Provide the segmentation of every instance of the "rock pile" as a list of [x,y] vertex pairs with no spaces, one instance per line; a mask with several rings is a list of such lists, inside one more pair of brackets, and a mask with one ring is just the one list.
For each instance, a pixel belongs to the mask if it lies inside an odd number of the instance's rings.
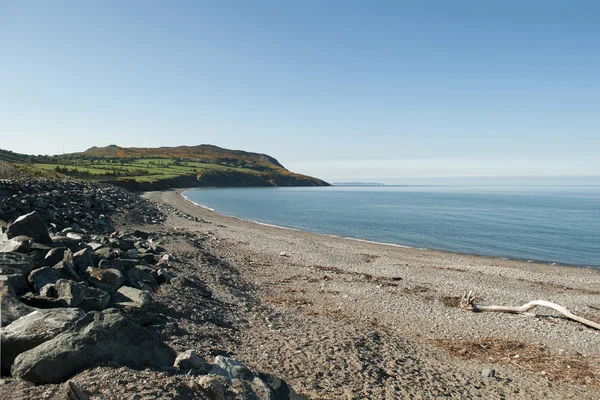
[[2,371],[38,384],[60,382],[81,369],[98,362],[110,361],[129,366],[172,366],[175,359],[175,352],[142,326],[120,314],[117,309],[148,306],[152,301],[155,291],[172,278],[168,271],[168,256],[154,236],[141,231],[131,234],[114,232],[109,234],[92,233],[81,227],[67,227],[51,236],[39,211],[32,211],[9,222],[0,247],[0,283],[4,292],[2,320]]
[[37,211],[41,217],[50,227],[50,233],[60,232],[66,228],[111,231],[108,216],[120,211],[134,210],[145,223],[158,223],[164,220],[165,214],[151,202],[123,189],[111,185],[92,182],[79,181],[35,180],[0,180],[0,211],[1,219],[5,221],[14,220],[22,215]]
[[[199,375],[196,385],[199,391],[213,398],[254,398],[277,399],[300,398],[285,383],[276,377],[253,372],[233,359],[217,357],[211,367],[191,349],[176,356],[176,352],[154,333],[126,316],[152,309],[164,284],[177,289],[186,284],[185,276],[177,276],[171,267],[178,259],[163,249],[160,235],[139,230],[128,232],[111,231],[110,215],[122,212],[134,213],[141,221],[151,224],[162,222],[171,210],[166,206],[158,206],[122,189],[88,182],[50,181],[0,181],[0,295],[2,299],[1,360],[2,375],[9,375],[37,384],[60,383],[87,367],[104,363],[135,368],[150,367],[175,374]],[[179,213],[184,218],[195,218]]]

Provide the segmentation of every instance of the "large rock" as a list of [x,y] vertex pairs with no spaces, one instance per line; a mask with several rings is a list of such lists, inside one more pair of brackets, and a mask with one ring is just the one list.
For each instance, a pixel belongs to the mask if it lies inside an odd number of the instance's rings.
[[2,307],[1,314],[1,322],[2,326],[6,326],[21,317],[35,311],[35,308],[28,306],[20,301],[11,285],[6,282],[0,281],[0,293],[2,293],[1,306]]
[[98,264],[101,260],[108,259],[115,259],[120,257],[120,251],[107,247],[102,247],[92,253],[93,258],[95,263]]
[[[272,375],[260,373],[255,373],[243,364],[231,358],[222,356],[217,356],[214,361],[214,365],[210,371],[209,377],[216,375],[222,377],[230,385],[228,389],[236,394],[236,398],[250,398],[274,400],[305,400],[306,397],[298,395],[286,382]],[[201,381],[202,386],[207,386],[208,382],[205,379]]]
[[73,252],[76,252],[80,250],[80,241],[75,239],[69,238],[65,236],[54,236],[52,239],[53,245],[56,247],[65,247],[69,249]]
[[79,304],[79,308],[81,308],[87,312],[92,311],[101,311],[107,308],[109,304],[110,300],[110,294],[103,290],[93,287],[88,287],[86,295],[83,301]]
[[228,382],[232,382],[233,379],[247,380],[251,378],[253,374],[249,368],[240,362],[232,358],[223,356],[217,356],[214,361],[214,364],[209,373],[223,376]]
[[174,366],[179,369],[185,371],[191,371],[197,373],[206,373],[206,364],[203,359],[198,356],[194,350],[188,350],[179,354],[178,354],[176,360],[175,358]]
[[88,296],[88,288],[83,284],[78,282],[74,282],[70,280],[60,279],[55,283],[54,287],[58,299],[64,302],[65,306],[70,307],[76,307],[80,305]]
[[27,255],[13,252],[9,252],[5,253],[0,253],[0,274],[15,274],[19,273],[28,276],[32,272],[35,267],[33,260],[29,257]]
[[87,280],[90,285],[95,287],[106,291],[110,293],[115,292],[119,287],[125,283],[126,279],[120,271],[116,269],[108,268],[110,269],[96,268],[88,268],[86,271],[87,276]]
[[54,269],[58,270],[61,274],[63,276],[67,278],[68,279],[78,281],[81,279],[75,270],[72,263],[68,261],[61,261],[53,267]]
[[31,237],[36,242],[47,244],[52,244],[52,241],[48,233],[47,227],[43,219],[37,211],[35,211],[28,214],[23,215],[17,218],[13,223],[9,224],[6,233],[8,238],[12,238],[18,236],[23,235]]
[[85,248],[73,254],[73,261],[76,271],[80,273],[84,271],[89,267],[93,267],[94,263],[92,255],[92,251],[89,247],[85,247]]
[[157,367],[164,366],[172,366],[175,359],[175,352],[150,332],[136,323],[117,313],[107,311],[98,313],[93,312],[76,322],[73,328],[36,347],[21,354],[16,358],[11,371],[13,376],[27,380],[35,384],[58,383],[63,381],[77,372],[93,364],[101,362],[111,362],[135,368],[147,366]]
[[29,287],[25,278],[23,274],[0,274],[0,281],[11,285],[17,295],[21,295],[29,292]]
[[66,248],[64,247],[58,247],[50,250],[48,252],[45,256],[44,260],[46,266],[53,266],[62,261],[64,261],[63,260],[65,256],[65,252]]
[[60,271],[52,267],[45,267],[32,271],[28,278],[29,282],[34,287],[35,291],[39,293],[42,288],[47,285],[56,283],[60,279],[64,278]]
[[114,259],[110,260],[101,260],[98,265],[99,268],[106,269],[116,269],[120,271],[121,273],[125,273],[125,268],[121,261],[117,259]]
[[7,240],[0,243],[0,253],[7,252],[28,253],[31,249],[33,242],[32,238],[22,235],[24,236],[17,236]]
[[19,298],[24,303],[30,306],[43,309],[56,308],[60,308],[65,307],[64,301],[57,298],[55,292],[53,283],[45,286],[42,289],[40,294],[37,294],[29,292]]
[[136,288],[125,286],[123,286],[111,295],[111,303],[117,306],[142,307],[151,303],[152,301],[152,296],[147,292]]
[[33,348],[46,341],[51,339],[60,333],[69,329],[72,324],[79,319],[84,316],[83,310],[72,308],[37,310],[18,319],[2,329],[1,336],[1,343],[2,357],[1,362],[3,370],[9,370],[13,363],[15,358],[21,353]]
[[126,275],[130,286],[143,290],[154,291],[158,288],[158,283],[153,274],[157,274],[155,270],[148,266],[138,265],[127,270]]

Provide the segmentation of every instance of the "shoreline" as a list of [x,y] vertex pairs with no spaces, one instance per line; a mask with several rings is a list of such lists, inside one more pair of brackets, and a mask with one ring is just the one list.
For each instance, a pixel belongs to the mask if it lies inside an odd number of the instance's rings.
[[177,194],[184,200],[192,205],[212,212],[222,217],[229,218],[275,228],[326,236],[328,237],[367,243],[385,246],[390,246],[402,248],[445,253],[451,255],[480,257],[491,260],[503,260],[512,261],[534,265],[541,265],[553,267],[568,268],[572,268],[580,270],[590,270],[600,273],[600,266],[596,266],[564,263],[546,260],[527,259],[504,256],[497,256],[447,250],[413,246],[403,244],[383,242],[366,239],[350,237],[332,234],[316,232],[302,229],[273,224],[265,223],[259,221],[223,214],[209,207],[195,202],[184,195],[185,192],[200,189],[198,188],[170,189]]
[[[442,373],[444,381],[459,385],[454,398],[461,398],[458,393],[471,393],[468,397],[499,398],[509,381],[520,398],[555,398],[596,398],[600,384],[596,377],[600,367],[600,332],[563,318],[552,309],[538,308],[535,317],[503,313],[476,313],[459,309],[460,296],[466,291],[473,291],[480,305],[518,306],[534,300],[550,301],[565,307],[573,313],[600,322],[600,274],[597,270],[525,262],[386,245],[270,226],[219,214],[198,206],[181,196],[181,189],[163,192],[147,192],[142,197],[172,206],[184,214],[167,218],[164,227],[167,231],[202,233],[205,248],[249,285],[249,294],[267,309],[266,314],[249,324],[240,334],[241,345],[236,348],[236,357],[258,369],[278,371],[296,387],[313,398],[324,398],[321,384],[333,366],[340,372],[325,383],[326,388],[338,388],[328,398],[343,398],[344,388],[350,385],[361,386],[368,380],[382,399],[386,390],[396,393],[396,378],[405,382],[404,388],[417,388],[423,370],[432,377]],[[389,381],[363,376],[365,369],[380,368],[394,378]],[[481,374],[487,368],[494,368],[498,377],[480,386]],[[432,378],[422,389],[434,388],[439,378]],[[352,383],[346,378],[357,374],[363,377]],[[372,352],[367,361],[360,358],[364,351]],[[548,394],[550,369],[552,388]]]

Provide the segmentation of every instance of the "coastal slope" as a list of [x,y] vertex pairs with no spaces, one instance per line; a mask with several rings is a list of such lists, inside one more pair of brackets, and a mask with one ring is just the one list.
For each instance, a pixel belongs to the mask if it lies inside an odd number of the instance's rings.
[[230,150],[211,145],[185,146],[152,148],[122,147],[115,145],[102,147],[93,147],[83,152],[49,156],[20,154],[0,149],[0,178],[25,176],[54,177],[64,176],[89,180],[103,181],[135,191],[162,190],[175,187],[209,187],[292,186],[330,186],[327,182],[320,179],[288,171],[277,159],[269,155],[238,150]]

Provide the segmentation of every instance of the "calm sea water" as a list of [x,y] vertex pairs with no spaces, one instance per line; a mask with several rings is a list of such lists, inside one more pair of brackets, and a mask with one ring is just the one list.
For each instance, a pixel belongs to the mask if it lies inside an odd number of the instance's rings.
[[315,232],[375,241],[456,252],[593,267],[600,269],[600,187],[332,187],[320,188],[238,188],[200,189],[187,191],[184,195],[193,202],[210,208],[222,214],[265,223]]

